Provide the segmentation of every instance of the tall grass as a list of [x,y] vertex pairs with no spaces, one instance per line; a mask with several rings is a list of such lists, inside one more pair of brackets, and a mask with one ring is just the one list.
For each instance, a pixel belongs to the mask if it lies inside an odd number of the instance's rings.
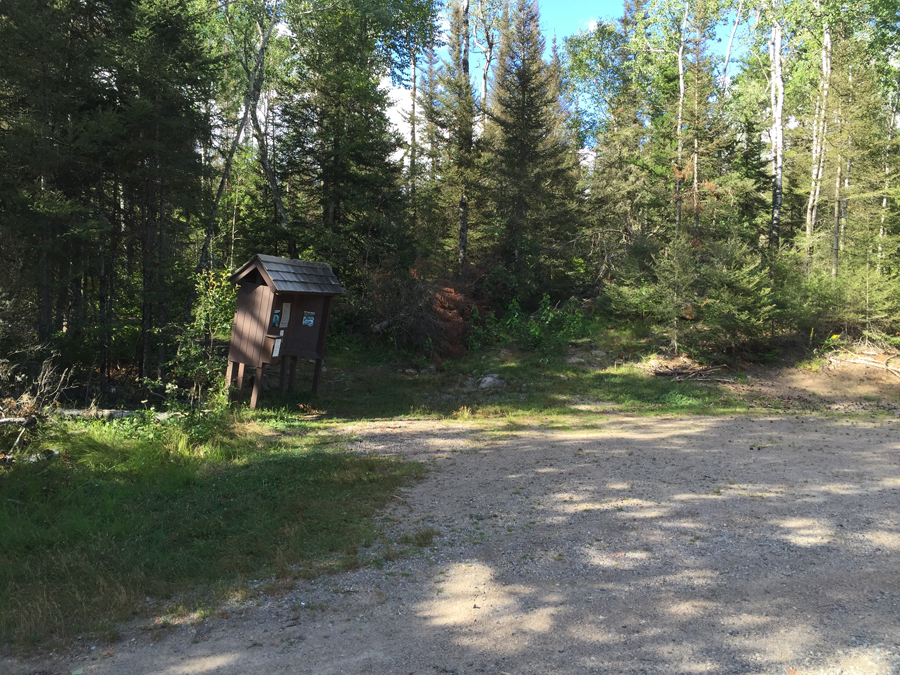
[[352,564],[358,546],[376,534],[369,516],[395,493],[396,488],[422,472],[420,467],[381,458],[362,457],[342,452],[336,439],[314,442],[311,435],[298,434],[283,443],[267,439],[233,419],[221,432],[201,443],[192,442],[185,424],[125,427],[102,422],[59,425],[44,437],[43,446],[61,451],[60,457],[50,462],[22,463],[0,475],[0,641],[26,642],[97,627],[97,622],[122,620],[141,610],[147,596],[163,599],[205,583],[228,583],[242,576],[266,574],[277,565],[321,570],[331,566]]

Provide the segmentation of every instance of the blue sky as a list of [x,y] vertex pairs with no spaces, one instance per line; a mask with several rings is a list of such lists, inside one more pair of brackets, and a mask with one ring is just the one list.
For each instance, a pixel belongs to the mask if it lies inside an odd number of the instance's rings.
[[570,35],[583,28],[587,28],[590,22],[597,19],[616,19],[621,16],[623,9],[623,0],[594,0],[589,2],[566,0],[543,0],[539,3],[541,18],[541,24],[548,42],[552,39],[554,33],[561,44],[563,38]]

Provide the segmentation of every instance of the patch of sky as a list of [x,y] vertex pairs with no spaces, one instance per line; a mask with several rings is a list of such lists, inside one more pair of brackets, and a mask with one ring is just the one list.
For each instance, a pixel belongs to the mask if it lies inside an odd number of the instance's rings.
[[[594,29],[598,21],[614,21],[622,16],[624,9],[623,0],[599,0],[588,3],[559,0],[553,1],[545,0],[539,4],[542,30],[546,39],[547,58],[549,58],[554,36],[561,52],[564,48],[565,38],[580,31]],[[389,90],[391,104],[389,118],[403,138],[409,141],[410,128],[408,121],[411,105],[411,92],[407,73],[405,86],[396,86],[386,77],[381,86]],[[727,77],[731,79],[737,71],[737,63],[745,52],[746,36],[751,11],[745,6],[742,13],[743,31],[738,31],[732,49]],[[730,12],[719,25],[710,50],[723,61],[733,26],[734,12]],[[474,47],[471,52],[471,70],[476,91],[476,95],[480,95],[480,75],[483,65],[483,57]],[[584,148],[583,161],[589,162],[591,154],[590,148]],[[442,59],[447,56],[446,48],[440,48],[437,53]],[[449,27],[444,19],[441,27],[446,31]],[[404,154],[400,151],[396,160]]]

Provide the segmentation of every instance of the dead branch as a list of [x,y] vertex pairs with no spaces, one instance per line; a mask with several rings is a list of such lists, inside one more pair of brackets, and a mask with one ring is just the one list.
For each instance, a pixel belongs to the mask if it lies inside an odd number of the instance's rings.
[[875,367],[886,371],[900,378],[900,370],[886,366],[887,362],[876,361],[876,360],[863,357],[858,357],[852,360],[839,358],[834,356],[829,357],[830,362],[846,363],[852,365],[860,365],[866,367]]
[[378,334],[385,332],[390,326],[397,322],[395,319],[388,319],[372,326],[372,332]]
[[27,428],[36,424],[37,420],[35,416],[28,417],[0,418],[0,425],[19,425]]

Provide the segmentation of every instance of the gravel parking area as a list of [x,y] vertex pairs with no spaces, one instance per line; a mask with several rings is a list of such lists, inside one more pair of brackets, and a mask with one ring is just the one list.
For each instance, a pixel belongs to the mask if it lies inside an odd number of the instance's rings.
[[[469,424],[422,421],[372,423],[355,426],[357,452],[403,455],[432,467],[428,479],[400,494],[383,518],[394,540],[413,540],[437,532],[432,546],[384,564],[267,593],[182,625],[156,630],[145,622],[122,628],[117,644],[81,643],[67,652],[29,661],[0,660],[3,675],[125,674],[237,673],[394,674],[472,673],[513,674],[649,673],[898,674],[900,664],[900,420],[889,418],[844,418],[813,415],[732,418],[584,416],[590,422],[578,428],[508,425],[490,433]],[[374,547],[365,555],[392,559],[391,550]]]

